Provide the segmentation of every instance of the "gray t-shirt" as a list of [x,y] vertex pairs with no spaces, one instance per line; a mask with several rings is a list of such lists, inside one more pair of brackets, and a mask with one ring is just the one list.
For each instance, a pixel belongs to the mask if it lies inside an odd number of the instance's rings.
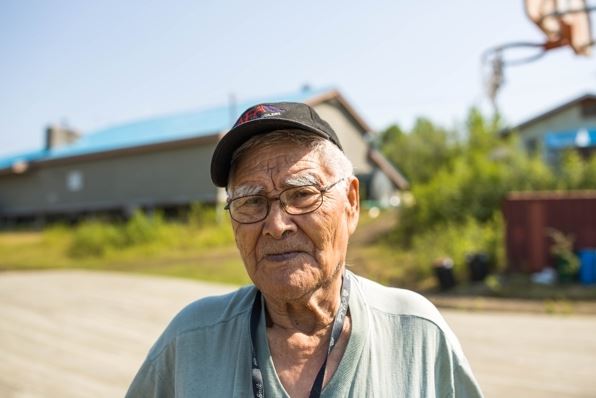
[[[481,393],[458,341],[437,310],[429,301],[414,292],[384,286],[347,272],[353,283],[349,304],[352,328],[346,350],[336,371],[322,392],[322,397],[482,397]],[[126,398],[165,397],[253,397],[251,373],[251,345],[249,325],[251,309],[256,291],[255,286],[247,286],[224,296],[204,298],[189,305],[176,316],[152,348],[130,387]],[[278,378],[271,357],[266,336],[265,317],[261,317],[257,335],[257,358],[263,372],[265,397],[288,397]]]

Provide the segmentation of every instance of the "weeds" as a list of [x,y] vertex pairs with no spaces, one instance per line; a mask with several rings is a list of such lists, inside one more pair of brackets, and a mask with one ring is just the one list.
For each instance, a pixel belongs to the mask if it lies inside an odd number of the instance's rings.
[[91,220],[83,222],[73,230],[68,255],[75,258],[102,257],[112,252],[122,253],[130,250],[138,252],[154,253],[165,251],[169,249],[204,249],[225,246],[234,242],[229,223],[215,224],[214,214],[211,210],[199,207],[191,210],[188,223],[166,222],[160,213],[146,215],[140,211],[135,212],[128,222],[120,224],[114,224],[98,220]]
[[0,232],[0,270],[67,268],[92,269],[138,272],[200,279],[231,283],[244,283],[248,282],[242,263],[235,249],[232,228],[227,220],[215,224],[215,212],[209,208],[196,206],[189,214],[189,222],[167,221],[158,213],[147,215],[138,211],[126,222],[114,223],[98,219],[84,221],[75,226],[58,224],[47,227],[41,232]]

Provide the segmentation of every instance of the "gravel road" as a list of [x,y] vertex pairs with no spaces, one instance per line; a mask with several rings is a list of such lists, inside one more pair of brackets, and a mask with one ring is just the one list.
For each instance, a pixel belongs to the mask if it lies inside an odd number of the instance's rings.
[[[112,273],[76,271],[49,271],[45,272],[0,272],[0,396],[8,398],[40,398],[123,397],[127,387],[151,345],[174,314],[185,305],[202,296],[229,292],[231,287],[175,279]],[[596,317],[508,313],[474,313],[445,310],[444,315],[458,336],[487,397],[596,397]]]

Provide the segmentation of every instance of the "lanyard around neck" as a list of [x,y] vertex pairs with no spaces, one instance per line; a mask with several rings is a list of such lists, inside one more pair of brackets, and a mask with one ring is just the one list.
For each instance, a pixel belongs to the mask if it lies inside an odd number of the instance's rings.
[[[350,292],[350,279],[344,270],[340,299],[340,305],[333,323],[331,336],[325,359],[316,377],[310,392],[310,398],[319,397],[321,393],[328,357],[341,335],[348,308]],[[259,322],[262,310],[261,301],[261,294],[258,290],[253,303],[250,321],[250,329],[252,345],[252,380],[254,397],[259,398],[264,398],[264,393],[263,376],[256,357],[256,336]]]

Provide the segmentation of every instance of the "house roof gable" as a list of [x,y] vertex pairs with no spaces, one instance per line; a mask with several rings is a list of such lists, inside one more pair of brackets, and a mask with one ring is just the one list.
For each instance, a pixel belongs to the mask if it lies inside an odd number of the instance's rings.
[[596,95],[588,93],[581,96],[577,97],[551,109],[527,120],[512,128],[508,128],[501,131],[501,135],[507,135],[513,131],[518,131],[522,130],[531,125],[549,118],[554,116],[559,113],[578,105],[585,101],[589,100],[596,101]]

